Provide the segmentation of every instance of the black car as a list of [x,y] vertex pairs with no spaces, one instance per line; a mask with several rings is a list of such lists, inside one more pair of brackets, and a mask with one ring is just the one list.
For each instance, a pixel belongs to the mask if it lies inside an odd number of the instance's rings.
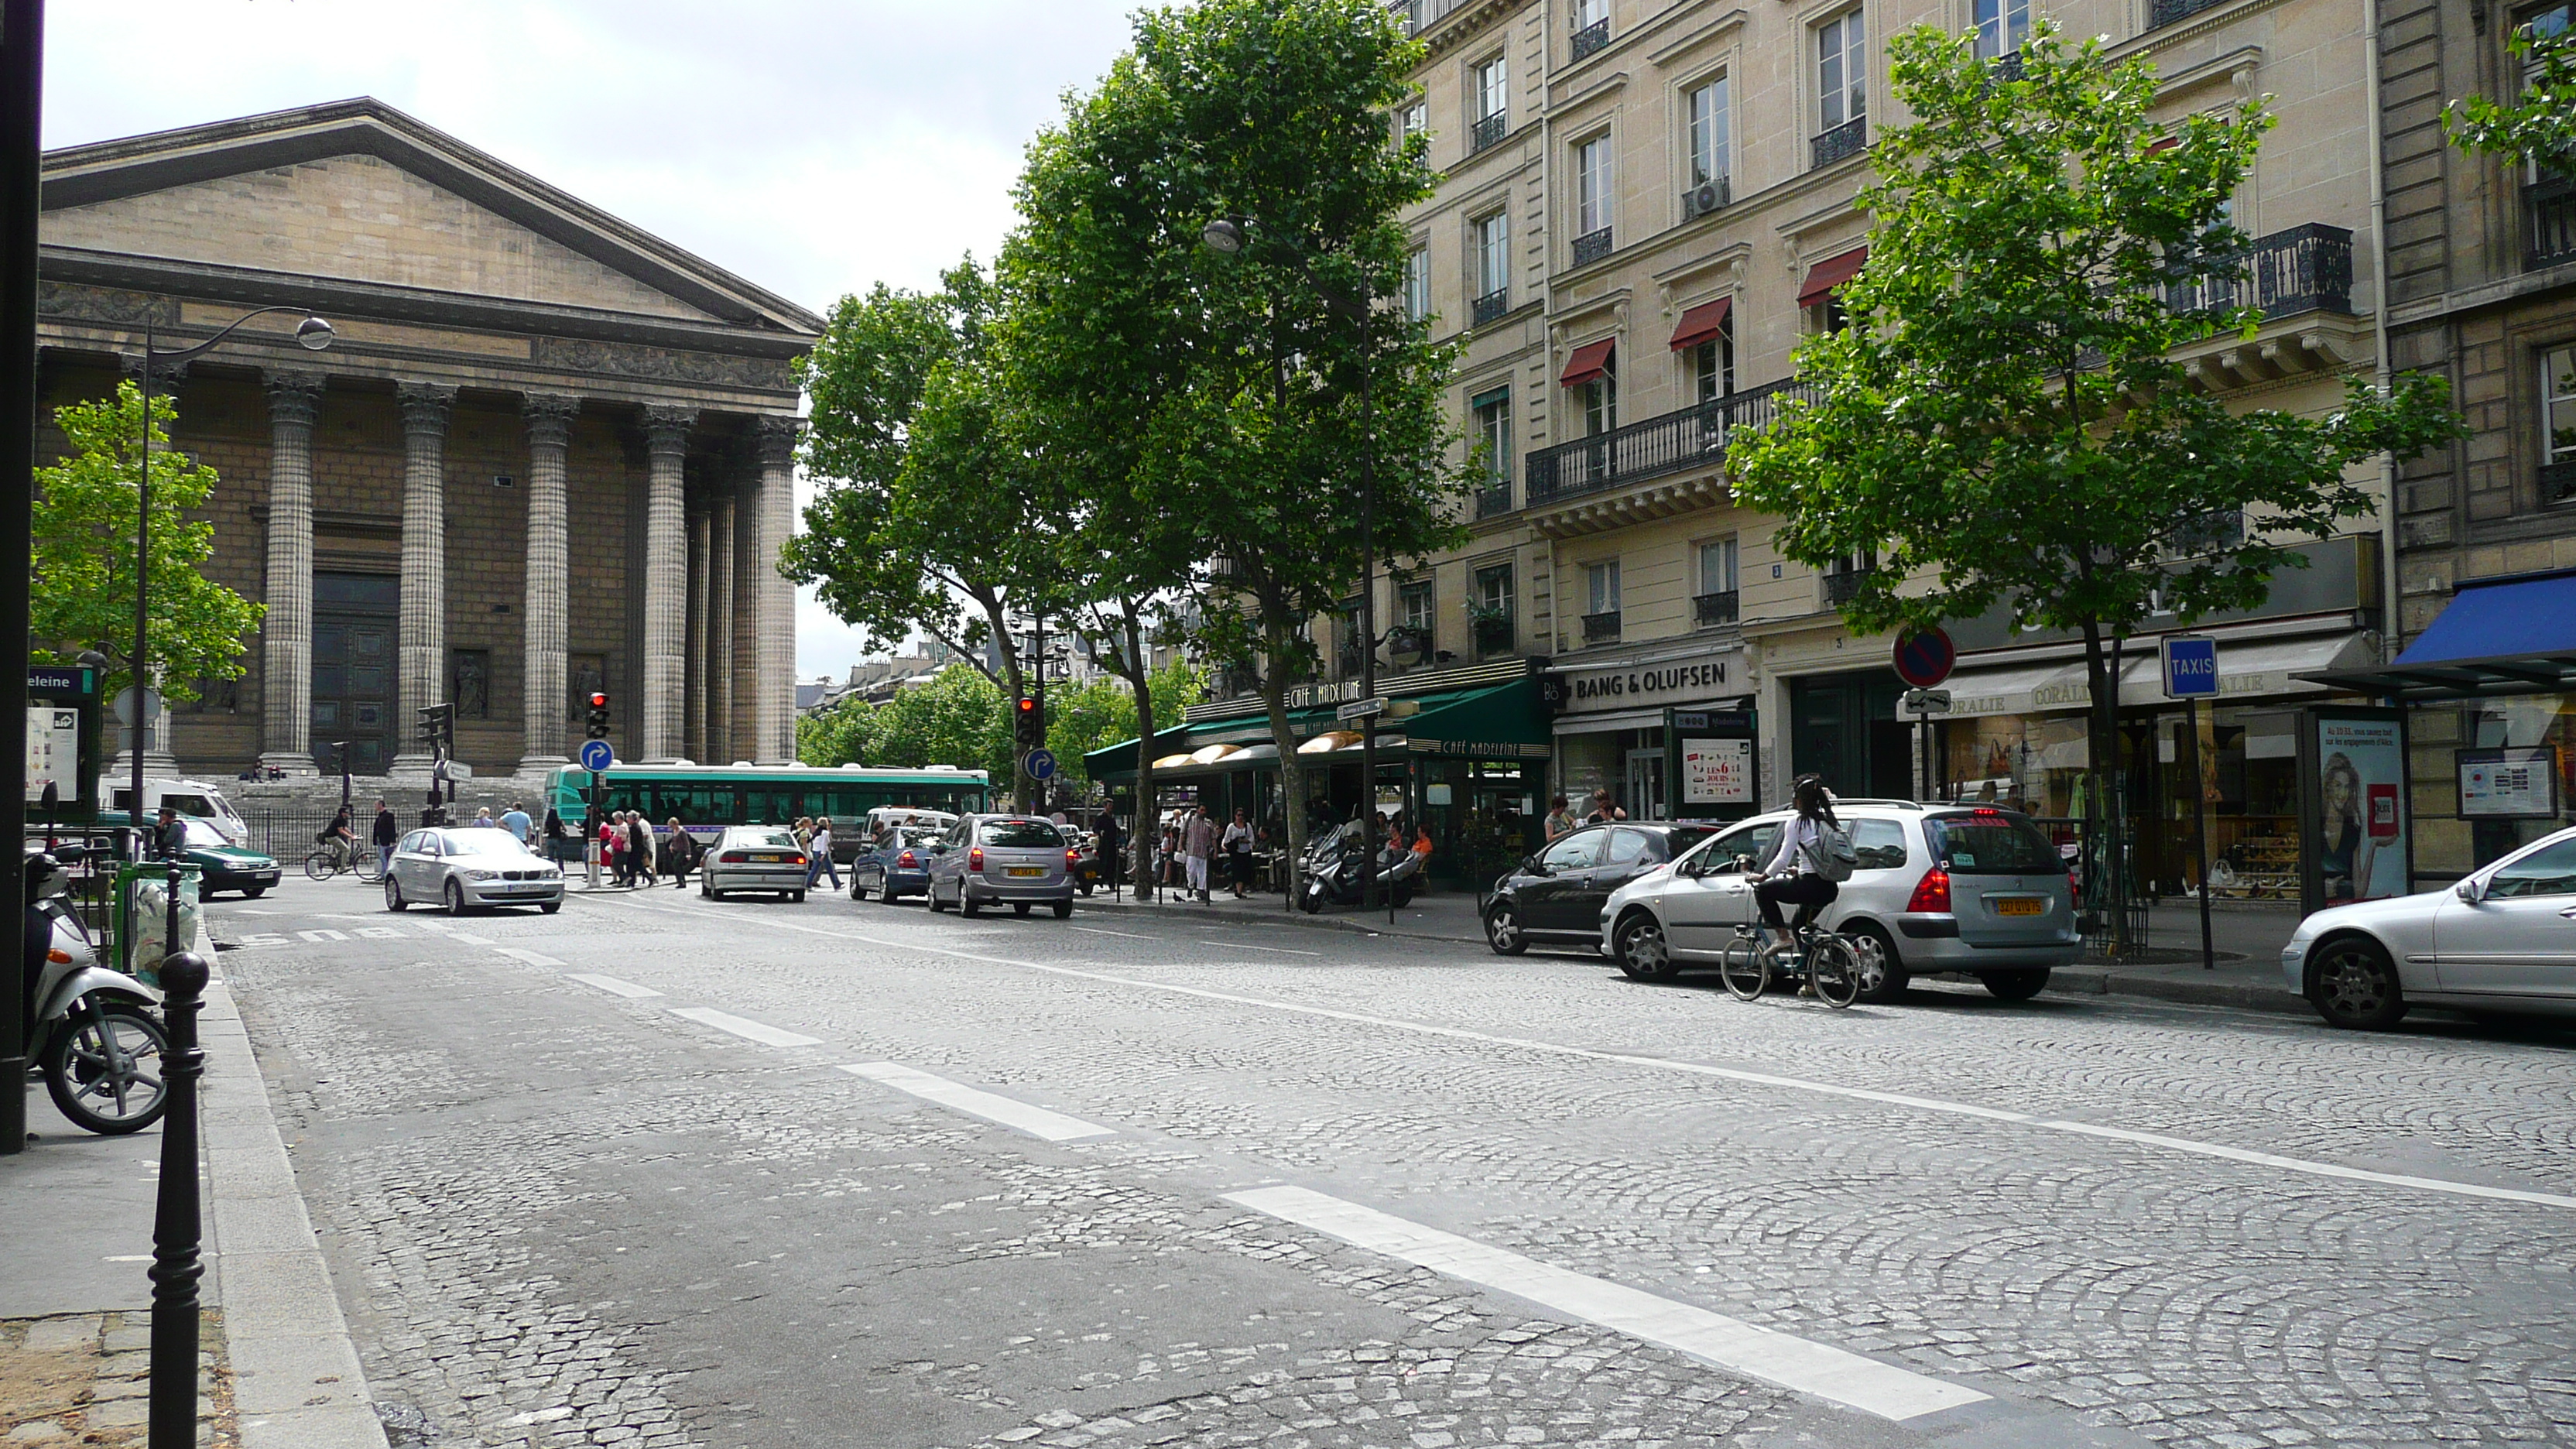
[[851,899],[866,900],[872,893],[879,901],[892,903],[908,895],[926,894],[927,869],[932,847],[944,836],[944,831],[926,826],[887,826],[876,838],[863,842],[849,865]]
[[1519,954],[1533,944],[1580,944],[1597,952],[1601,933],[1600,912],[1610,894],[1636,877],[1672,861],[1715,832],[1714,825],[1657,822],[1620,822],[1582,827],[1559,838],[1500,878],[1484,909],[1484,928],[1490,948],[1500,954]]

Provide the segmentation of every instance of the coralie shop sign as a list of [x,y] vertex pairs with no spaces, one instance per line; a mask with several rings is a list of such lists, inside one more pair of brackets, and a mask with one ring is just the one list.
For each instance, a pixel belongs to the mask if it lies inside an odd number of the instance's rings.
[[1732,656],[1693,662],[1682,662],[1624,669],[1565,673],[1555,678],[1561,690],[1553,702],[1564,712],[1579,712],[1658,704],[1733,692],[1728,687],[1732,672]]

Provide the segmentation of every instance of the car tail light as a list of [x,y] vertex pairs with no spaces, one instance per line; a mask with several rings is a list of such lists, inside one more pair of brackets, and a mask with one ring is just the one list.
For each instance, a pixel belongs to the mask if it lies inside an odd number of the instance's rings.
[[985,867],[984,853],[980,846],[970,848],[968,863],[968,870],[981,873]]
[[2068,881],[2071,904],[2079,909],[2081,905],[2081,894],[2080,881],[2076,871],[2071,868],[2068,872]]
[[726,853],[719,857],[720,861],[724,863],[738,864],[747,862],[749,857],[747,852],[736,851]]
[[1936,866],[1923,876],[1917,885],[1906,907],[1907,913],[1950,913],[1953,909],[1951,879],[1945,867]]
[[906,849],[900,855],[897,863],[900,868],[912,868],[918,866],[918,860],[914,851]]
[[1069,847],[1065,853],[1066,869],[1070,872],[1079,870],[1079,859],[1078,850]]
[[799,866],[803,866],[809,863],[806,856],[800,854],[788,857],[786,863]]

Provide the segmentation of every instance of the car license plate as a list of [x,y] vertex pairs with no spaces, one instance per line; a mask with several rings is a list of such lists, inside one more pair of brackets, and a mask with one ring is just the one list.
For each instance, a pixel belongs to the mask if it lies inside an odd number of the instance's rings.
[[1997,915],[2021,917],[2039,916],[2045,913],[2044,899],[2032,897],[2014,897],[2010,898],[1996,898],[1992,901]]
[[755,854],[751,859],[756,863],[778,863],[784,858],[780,854]]
[[1034,867],[1007,867],[1005,872],[1007,876],[1015,878],[1033,878],[1042,877],[1045,873],[1044,868]]

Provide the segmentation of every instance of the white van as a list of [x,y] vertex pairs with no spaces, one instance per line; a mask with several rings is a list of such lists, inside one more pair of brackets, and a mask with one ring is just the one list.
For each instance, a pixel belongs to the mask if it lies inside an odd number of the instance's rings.
[[[183,815],[207,820],[235,847],[248,844],[248,826],[217,786],[196,780],[146,777],[144,820],[151,820],[165,804]],[[130,810],[132,791],[130,778],[102,777],[100,795],[110,810],[123,811]]]

